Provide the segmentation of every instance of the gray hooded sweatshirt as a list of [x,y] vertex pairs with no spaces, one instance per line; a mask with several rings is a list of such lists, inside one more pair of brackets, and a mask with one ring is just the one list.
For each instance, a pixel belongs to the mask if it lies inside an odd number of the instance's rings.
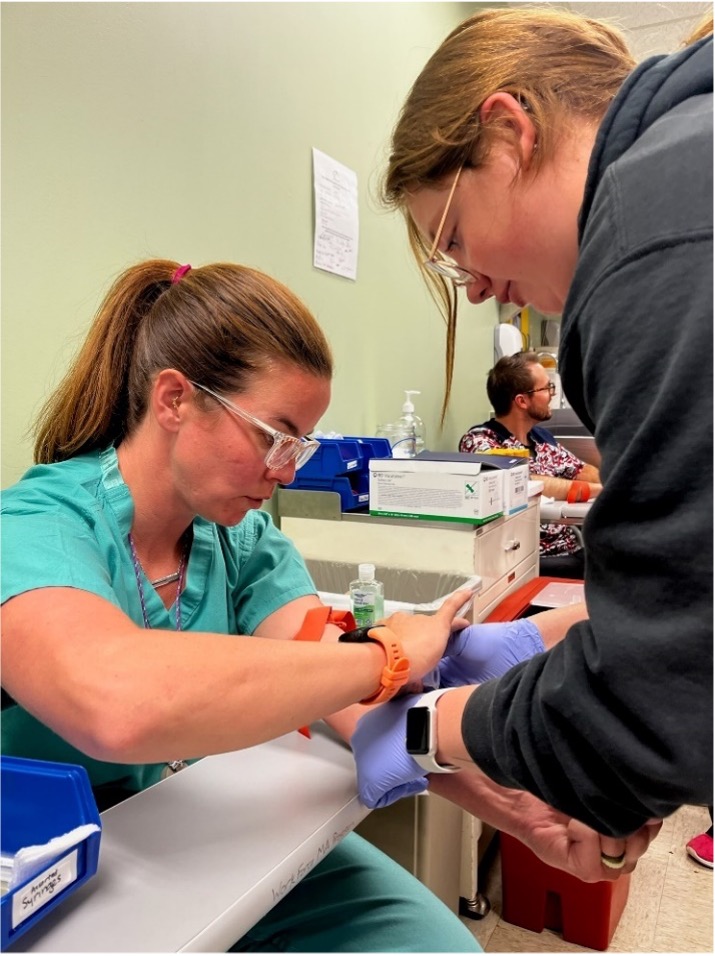
[[469,753],[485,773],[502,785],[526,790],[605,834],[625,836],[653,817],[662,819],[684,804],[712,804],[713,571],[712,567],[713,107],[713,50],[711,37],[671,56],[650,58],[632,73],[615,98],[599,130],[590,163],[579,223],[579,260],[563,315],[559,365],[567,400],[594,434],[602,456],[603,491],[593,504],[584,527],[588,621],[574,626],[562,643],[474,691],[464,712],[462,731]]

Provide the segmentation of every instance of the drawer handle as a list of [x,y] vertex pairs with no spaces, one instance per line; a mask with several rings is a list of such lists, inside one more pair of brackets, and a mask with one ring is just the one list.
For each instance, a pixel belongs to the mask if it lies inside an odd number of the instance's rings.
[[505,552],[516,551],[520,549],[521,545],[520,541],[516,540],[509,540],[504,547]]

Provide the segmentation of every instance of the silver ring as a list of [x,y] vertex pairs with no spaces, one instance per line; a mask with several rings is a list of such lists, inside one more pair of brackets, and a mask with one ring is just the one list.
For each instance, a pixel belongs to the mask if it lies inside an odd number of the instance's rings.
[[625,864],[625,851],[617,856],[608,855],[603,853],[600,854],[603,865],[609,868],[616,869],[622,868]]

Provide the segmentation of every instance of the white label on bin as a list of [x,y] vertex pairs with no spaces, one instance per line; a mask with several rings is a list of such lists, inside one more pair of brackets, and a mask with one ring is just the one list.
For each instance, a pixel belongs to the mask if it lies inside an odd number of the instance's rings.
[[12,907],[12,928],[14,929],[39,909],[62,892],[70,885],[77,880],[77,871],[78,849],[74,850],[54,865],[45,870],[13,894]]

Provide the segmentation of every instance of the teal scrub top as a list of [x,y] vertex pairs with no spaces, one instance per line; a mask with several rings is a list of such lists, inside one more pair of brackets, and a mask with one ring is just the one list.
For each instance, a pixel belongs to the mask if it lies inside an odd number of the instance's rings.
[[[58,463],[32,467],[19,481],[1,494],[2,570],[0,589],[2,603],[17,595],[36,588],[73,587],[100,595],[122,610],[139,626],[143,626],[142,611],[128,539],[135,510],[131,495],[120,473],[114,447]],[[317,592],[300,555],[264,511],[251,511],[236,527],[219,526],[198,517],[193,521],[193,541],[181,603],[182,630],[232,634],[252,634],[264,619],[290,601]],[[129,790],[140,790],[159,780],[166,764],[133,765],[115,764],[89,759],[17,705],[2,712],[1,742],[2,754],[81,764],[87,768],[92,784],[117,783]],[[175,630],[176,608],[166,609],[157,592],[147,583],[144,588],[147,615],[152,628]]]

